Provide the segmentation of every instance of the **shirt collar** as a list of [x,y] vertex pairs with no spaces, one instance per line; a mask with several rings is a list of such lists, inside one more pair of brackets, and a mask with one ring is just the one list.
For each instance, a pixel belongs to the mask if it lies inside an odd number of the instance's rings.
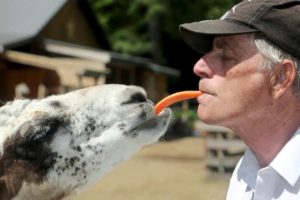
[[251,150],[249,149],[247,149],[243,157],[238,165],[240,165],[238,168],[237,174],[239,181],[243,181],[252,189],[256,188],[255,187],[256,182],[257,174],[260,168],[257,160],[255,156]]
[[283,148],[271,163],[270,166],[291,185],[295,185],[300,175],[300,169],[299,165],[300,161],[300,127],[299,127],[295,134]]
[[[270,165],[272,169],[273,169],[291,185],[295,185],[300,175],[300,169],[299,165],[300,161],[300,153],[294,153],[300,151],[300,126],[295,134],[290,140],[283,148],[271,163]],[[247,185],[253,189],[255,188],[256,181],[258,172],[261,169],[255,156],[249,148],[245,153],[239,164],[237,175],[239,180],[243,180]]]

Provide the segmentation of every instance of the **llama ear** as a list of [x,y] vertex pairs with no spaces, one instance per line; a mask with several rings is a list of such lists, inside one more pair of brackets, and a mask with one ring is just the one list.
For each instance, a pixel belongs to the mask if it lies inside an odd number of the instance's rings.
[[28,121],[24,122],[19,128],[18,130],[18,134],[24,138],[25,138],[25,141],[30,142],[40,140],[45,138],[48,136],[53,135],[50,133],[54,133],[61,126],[68,121],[66,115],[62,114],[55,116],[50,116],[49,113],[45,112],[35,112],[33,118]]
[[0,177],[0,199],[3,200],[9,200],[11,197],[11,193],[8,186],[7,181],[5,176],[1,176],[3,177]]

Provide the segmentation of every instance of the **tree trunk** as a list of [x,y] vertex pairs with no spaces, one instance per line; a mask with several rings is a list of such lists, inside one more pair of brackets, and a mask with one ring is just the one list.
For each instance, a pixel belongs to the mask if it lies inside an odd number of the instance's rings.
[[149,30],[152,47],[151,52],[153,60],[158,63],[162,63],[164,59],[163,58],[163,51],[162,46],[163,48],[162,41],[160,17],[161,16],[157,15],[150,20],[149,25]]

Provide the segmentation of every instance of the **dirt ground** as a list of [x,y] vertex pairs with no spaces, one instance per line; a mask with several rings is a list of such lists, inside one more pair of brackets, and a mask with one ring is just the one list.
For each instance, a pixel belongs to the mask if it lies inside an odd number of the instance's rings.
[[221,174],[207,170],[205,166],[205,155],[204,142],[201,137],[191,137],[169,142],[161,142],[144,148],[130,160],[122,164],[111,172],[96,184],[71,200],[163,200],[224,200],[230,176],[230,174]]

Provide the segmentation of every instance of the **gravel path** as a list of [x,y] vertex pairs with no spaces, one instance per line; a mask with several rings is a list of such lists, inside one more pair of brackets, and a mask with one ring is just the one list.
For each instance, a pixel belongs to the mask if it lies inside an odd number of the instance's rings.
[[192,137],[168,142],[161,142],[147,147],[142,150],[130,160],[122,164],[111,172],[95,185],[90,188],[86,191],[71,200],[224,200],[230,176],[230,174],[221,174],[209,172],[205,166],[205,155],[204,142],[201,137]]

